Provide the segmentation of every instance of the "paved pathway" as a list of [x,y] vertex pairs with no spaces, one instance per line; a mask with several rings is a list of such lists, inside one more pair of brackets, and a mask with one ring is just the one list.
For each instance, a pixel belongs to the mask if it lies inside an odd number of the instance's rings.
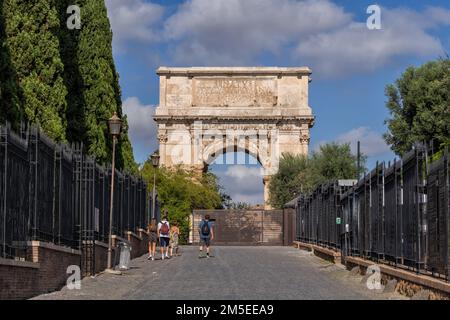
[[120,276],[105,274],[83,278],[81,290],[69,290],[65,288],[58,292],[39,296],[34,299],[198,299],[223,299],[227,300],[248,299],[403,299],[397,294],[376,293],[367,289],[365,285],[360,283],[361,277],[350,276],[350,272],[329,263],[304,251],[288,247],[215,247],[213,253],[214,257],[198,259],[197,247],[181,247],[182,256],[167,260],[147,261],[145,256],[133,260],[131,264],[132,268]]

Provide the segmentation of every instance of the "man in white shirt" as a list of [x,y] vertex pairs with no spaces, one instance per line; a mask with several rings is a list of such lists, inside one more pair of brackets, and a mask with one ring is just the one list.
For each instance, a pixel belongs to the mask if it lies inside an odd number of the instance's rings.
[[[162,258],[163,261],[166,258],[164,257],[169,258],[168,252],[169,250],[170,230],[170,226],[168,221],[167,220],[167,211],[166,211],[163,217],[161,222],[158,223],[158,232],[157,230],[160,240],[160,247]],[[165,251],[165,256],[164,253],[164,249]]]

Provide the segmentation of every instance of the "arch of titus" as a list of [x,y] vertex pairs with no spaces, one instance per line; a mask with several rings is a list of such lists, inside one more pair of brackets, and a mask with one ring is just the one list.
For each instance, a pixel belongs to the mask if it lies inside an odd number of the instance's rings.
[[207,67],[175,68],[161,67],[156,71],[160,78],[160,103],[156,110],[154,118],[158,126],[160,165],[171,168],[180,165],[187,169],[203,171],[220,155],[227,152],[243,151],[255,157],[263,168],[264,195],[265,207],[268,208],[268,180],[277,170],[280,155],[285,152],[296,154],[307,154],[310,137],[309,132],[314,123],[314,117],[308,103],[308,87],[310,80],[311,70],[305,67],[293,68],[263,67]]

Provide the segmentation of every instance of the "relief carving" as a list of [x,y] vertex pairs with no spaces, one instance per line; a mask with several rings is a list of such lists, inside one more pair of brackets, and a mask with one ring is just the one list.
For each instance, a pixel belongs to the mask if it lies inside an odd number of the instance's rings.
[[160,143],[166,143],[168,140],[168,136],[166,132],[160,132],[162,133],[158,133],[158,139]]
[[300,138],[300,142],[303,144],[309,144],[310,140],[310,139],[309,135],[304,133],[305,134],[302,134]]

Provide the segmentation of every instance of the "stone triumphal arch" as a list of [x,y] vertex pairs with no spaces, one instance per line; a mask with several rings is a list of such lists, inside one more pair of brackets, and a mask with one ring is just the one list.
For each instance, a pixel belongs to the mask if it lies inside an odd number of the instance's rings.
[[160,103],[156,110],[154,118],[158,126],[160,165],[171,168],[179,165],[191,170],[204,171],[211,162],[221,154],[228,152],[243,151],[252,155],[260,162],[264,172],[264,197],[267,208],[268,192],[268,181],[277,170],[280,155],[285,152],[296,154],[307,154],[310,137],[309,132],[314,122],[314,117],[308,103],[308,88],[311,70],[305,67],[295,68],[261,67],[205,67],[175,68],[161,67],[156,71],[160,78]]

